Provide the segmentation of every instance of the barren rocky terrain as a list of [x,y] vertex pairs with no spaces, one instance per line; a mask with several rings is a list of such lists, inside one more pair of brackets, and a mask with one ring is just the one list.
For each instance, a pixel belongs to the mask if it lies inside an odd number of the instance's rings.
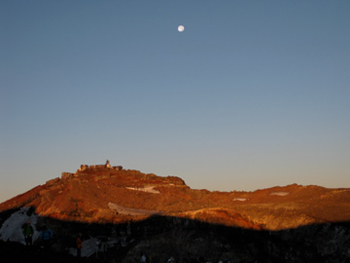
[[74,173],[62,173],[62,177],[53,179],[5,202],[0,205],[0,222],[3,226],[13,212],[24,207],[30,208],[31,213],[40,216],[37,222],[37,230],[44,223],[52,227],[61,241],[61,246],[67,243],[62,241],[71,238],[79,232],[84,232],[84,235],[123,239],[124,245],[115,250],[114,256],[109,255],[108,262],[139,262],[140,253],[147,253],[151,262],[164,262],[169,255],[177,256],[179,262],[200,262],[205,259],[215,261],[225,257],[235,262],[283,262],[283,260],[293,262],[303,262],[317,256],[321,262],[347,262],[350,258],[350,189],[329,189],[317,186],[303,186],[295,184],[286,186],[280,186],[249,192],[214,192],[191,189],[181,178],[172,176],[163,177],[152,174],[146,174],[133,170],[125,170],[120,167],[84,165]]

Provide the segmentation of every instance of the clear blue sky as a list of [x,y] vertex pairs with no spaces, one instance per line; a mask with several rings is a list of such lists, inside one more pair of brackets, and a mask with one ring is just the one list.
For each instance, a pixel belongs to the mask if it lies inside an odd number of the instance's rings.
[[[191,188],[226,191],[237,190],[251,191],[262,188],[295,183],[306,185],[312,184],[328,187],[350,187],[350,1],[248,1],[228,0],[166,1],[162,0],[78,1],[14,1],[0,2],[0,180],[0,202],[8,199],[60,175],[62,171],[75,172],[81,164],[100,164],[109,159],[111,164],[163,176],[174,175],[183,178]],[[183,32],[176,31],[179,24],[186,26]]]

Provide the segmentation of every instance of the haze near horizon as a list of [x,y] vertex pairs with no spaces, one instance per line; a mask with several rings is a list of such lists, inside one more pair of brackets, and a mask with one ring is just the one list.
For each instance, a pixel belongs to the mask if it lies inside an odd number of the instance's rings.
[[[190,1],[156,1],[151,2],[139,1],[61,1],[57,2],[37,1],[4,1],[0,3],[1,60],[0,65],[0,181],[0,203],[60,175],[64,171],[75,172],[81,164],[100,164],[109,159],[111,164],[163,176],[172,175],[181,177],[192,188],[225,191],[242,190],[247,191],[295,183],[306,185],[312,184],[332,188],[350,187],[350,73],[350,37],[348,31],[350,24],[350,3],[346,1]],[[182,33],[177,30],[180,24],[186,28]]]

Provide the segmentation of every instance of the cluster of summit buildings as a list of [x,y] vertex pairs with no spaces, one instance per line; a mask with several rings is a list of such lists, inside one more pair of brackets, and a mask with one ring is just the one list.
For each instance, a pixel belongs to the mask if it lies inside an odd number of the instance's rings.
[[78,172],[82,172],[88,169],[95,169],[106,168],[116,170],[121,170],[124,168],[121,166],[111,166],[109,162],[109,160],[107,160],[105,164],[92,165],[82,164],[78,170],[74,173],[62,172],[62,179],[67,179],[73,177],[78,177]]

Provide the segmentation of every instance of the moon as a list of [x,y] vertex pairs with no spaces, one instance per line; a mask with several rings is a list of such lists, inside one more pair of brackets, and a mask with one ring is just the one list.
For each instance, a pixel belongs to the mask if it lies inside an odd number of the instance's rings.
[[178,27],[178,31],[181,32],[183,32],[185,28],[184,27],[183,25],[179,25]]

